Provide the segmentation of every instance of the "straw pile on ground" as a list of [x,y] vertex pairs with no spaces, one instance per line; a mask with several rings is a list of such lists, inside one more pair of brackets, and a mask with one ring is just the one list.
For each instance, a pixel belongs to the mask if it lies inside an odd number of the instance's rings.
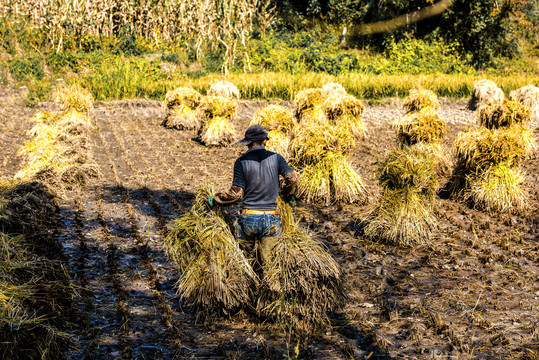
[[496,85],[492,80],[483,79],[474,83],[472,91],[472,95],[468,103],[468,109],[475,110],[491,102],[501,102],[505,98],[503,91],[499,88]]
[[335,95],[327,98],[322,105],[322,109],[327,120],[332,124],[347,129],[359,139],[363,138],[365,135],[365,127],[361,119],[361,115],[364,113],[365,108],[362,102],[353,96],[349,95]]
[[296,116],[299,123],[312,123],[316,124],[325,121],[325,116],[322,109],[322,105],[326,98],[323,90],[318,88],[313,88],[311,89],[305,89],[298,92],[295,97],[294,100],[296,107]]
[[278,208],[281,215],[282,229],[282,238],[273,248],[270,262],[266,264],[263,270],[262,286],[260,291],[259,308],[261,315],[279,323],[287,328],[299,332],[311,332],[330,323],[326,312],[338,309],[343,303],[346,296],[345,292],[343,271],[339,265],[318,241],[314,239],[294,221],[291,207],[279,199]]
[[214,193],[210,185],[198,191],[194,205],[188,212],[172,223],[172,230],[166,238],[167,252],[178,265],[182,273],[178,285],[181,296],[207,316],[223,313],[230,314],[241,309],[248,310],[255,310],[265,319],[285,325],[292,325],[296,331],[311,331],[328,322],[326,312],[339,306],[344,298],[344,288],[343,273],[337,262],[325,251],[320,243],[310,237],[293,219],[291,208],[279,199],[279,208],[282,218],[282,238],[272,249],[269,263],[263,265],[261,278],[253,269],[255,260],[246,257],[228,226],[232,220],[219,206],[210,211],[206,205],[207,198]]
[[287,159],[290,157],[290,151],[289,147],[293,130],[294,130],[297,122],[293,114],[284,106],[272,104],[261,108],[254,115],[250,125],[259,124],[269,131],[269,140],[266,147],[269,150],[280,154]]
[[70,97],[57,97],[63,100],[61,107],[67,109],[59,113],[39,112],[32,118],[36,124],[29,132],[32,137],[20,150],[19,154],[26,157],[26,165],[15,175],[15,179],[24,180],[36,176],[38,180],[59,191],[64,188],[69,188],[86,183],[98,175],[96,166],[89,154],[87,134],[92,127],[88,113],[78,111],[77,109],[89,109],[93,106],[88,101],[88,95],[84,93],[77,95],[77,87],[60,91],[59,93],[71,93]]
[[350,131],[344,128],[326,123],[304,126],[300,123],[291,142],[291,148],[293,155],[291,162],[300,171],[300,180],[298,196],[309,203],[319,203],[327,205],[333,203],[348,203],[357,201],[366,197],[366,187],[362,179],[352,168],[346,154],[356,145],[356,139]]
[[220,81],[212,84],[207,92],[207,96],[222,96],[231,99],[240,100],[240,91],[233,83],[225,81]]
[[390,152],[382,163],[377,167],[377,176],[380,184],[384,189],[381,195],[360,220],[363,226],[365,235],[370,238],[379,239],[391,244],[408,246],[428,243],[437,227],[435,218],[432,213],[433,203],[439,186],[438,179],[440,175],[446,167],[448,162],[444,153],[442,143],[446,130],[446,125],[431,106],[422,107],[426,104],[437,104],[437,100],[432,92],[422,91],[412,92],[406,101],[409,112],[403,117],[393,122],[397,132],[398,148]]
[[54,98],[57,103],[62,111],[70,110],[75,110],[81,113],[89,113],[93,108],[93,104],[94,100],[93,96],[90,91],[78,85],[73,85],[71,86],[64,86],[57,89],[54,94]]
[[530,108],[530,118],[531,122],[539,122],[539,88],[531,84],[525,86],[515,90],[511,91],[508,99],[520,102],[521,104]]
[[199,108],[199,114],[201,121],[200,127],[197,133],[197,140],[208,146],[226,146],[232,143],[236,137],[236,132],[232,123],[232,118],[237,115],[238,105],[236,100],[221,96],[205,96],[201,102]]
[[404,100],[403,106],[407,112],[414,112],[419,111],[427,107],[435,110],[439,109],[440,104],[438,98],[435,93],[431,90],[423,89],[411,89],[408,96]]
[[530,108],[516,101],[510,100],[504,100],[500,102],[492,102],[485,105],[480,108],[478,114],[479,124],[487,128],[492,129],[505,127],[509,127],[514,124],[518,124],[529,123],[530,115]]
[[347,91],[345,89],[341,84],[332,82],[330,82],[323,85],[322,88],[324,95],[327,98],[335,96],[342,96],[347,95]]
[[167,111],[165,118],[162,125],[167,128],[182,130],[189,130],[198,129],[200,126],[200,121],[197,113],[197,109],[202,99],[202,95],[193,89],[185,87],[181,87],[166,93],[164,105]]

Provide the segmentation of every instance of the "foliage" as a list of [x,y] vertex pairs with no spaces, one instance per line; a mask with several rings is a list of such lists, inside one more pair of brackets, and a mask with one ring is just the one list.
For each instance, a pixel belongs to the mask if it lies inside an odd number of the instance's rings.
[[53,85],[50,80],[35,80],[30,83],[29,88],[29,92],[26,101],[27,106],[32,106],[37,105],[38,102],[48,100],[53,88]]
[[34,55],[30,57],[18,57],[11,61],[9,67],[11,74],[15,76],[19,80],[33,79],[42,80],[44,76],[44,72],[41,63],[41,59],[38,55]]

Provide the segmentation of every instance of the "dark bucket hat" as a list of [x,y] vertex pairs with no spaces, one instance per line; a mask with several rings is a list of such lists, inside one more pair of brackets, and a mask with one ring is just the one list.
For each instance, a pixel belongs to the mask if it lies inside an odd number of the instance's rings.
[[244,146],[256,141],[262,141],[268,139],[268,131],[263,127],[259,125],[251,125],[245,132],[245,137],[241,140],[236,143],[239,146]]

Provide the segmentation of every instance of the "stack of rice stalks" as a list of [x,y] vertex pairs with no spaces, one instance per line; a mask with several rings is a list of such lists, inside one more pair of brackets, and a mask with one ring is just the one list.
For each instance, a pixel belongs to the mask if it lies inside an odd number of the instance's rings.
[[321,203],[327,205],[333,203],[350,203],[366,196],[366,187],[360,176],[352,169],[347,156],[348,152],[356,145],[356,139],[353,133],[346,129],[326,122],[316,125],[301,125],[297,128],[291,143],[293,154],[291,162],[300,172],[300,182],[298,192],[298,196],[311,203]]
[[210,95],[203,98],[199,107],[199,114],[201,122],[197,135],[197,140],[208,146],[226,146],[232,143],[236,137],[236,132],[231,120],[237,115],[238,105],[236,100],[227,97]]
[[[299,124],[296,128],[290,147],[292,154],[291,162],[301,170],[299,195],[309,202],[322,203],[326,205],[332,203],[350,203],[366,196],[366,188],[360,176],[352,169],[347,157],[348,152],[356,145],[356,141],[365,136],[365,128],[361,118],[364,108],[362,102],[351,95],[343,94],[344,89],[336,84],[326,84],[328,89],[307,89],[298,93],[296,97],[297,113]],[[334,94],[327,98],[326,94]]]
[[206,95],[213,96],[222,96],[231,99],[240,100],[240,91],[233,83],[225,81],[220,81],[212,84],[208,90]]
[[536,147],[529,124],[530,118],[530,109],[515,101],[505,100],[501,102],[493,102],[481,108],[479,112],[479,122],[482,127],[459,134],[454,144],[455,166],[450,184],[450,189],[452,193],[468,202],[471,206],[488,211],[509,212],[518,212],[524,210],[527,205],[527,196],[522,186],[524,176],[519,167],[523,159],[536,153]]
[[200,128],[200,120],[196,111],[202,99],[202,95],[193,89],[185,87],[181,87],[166,93],[164,105],[167,111],[166,117],[162,124],[164,127],[181,130],[192,130]]
[[539,88],[531,84],[529,84],[521,88],[511,91],[508,99],[517,101],[526,106],[530,108],[530,122],[539,122]]
[[364,234],[370,238],[380,239],[389,243],[399,245],[411,245],[428,243],[436,227],[436,221],[432,213],[433,204],[439,185],[438,178],[443,168],[448,164],[443,151],[442,142],[446,129],[446,124],[434,110],[439,104],[437,99],[433,92],[423,90],[411,91],[409,97],[405,100],[404,105],[408,112],[404,117],[394,122],[397,132],[398,148],[390,152],[382,163],[377,167],[377,175],[380,184],[384,189],[382,194],[361,220],[364,226]]
[[468,109],[475,110],[491,102],[501,102],[505,97],[503,91],[499,88],[496,85],[492,80],[483,79],[474,83],[472,91],[472,96],[468,103]]
[[281,105],[268,105],[258,110],[254,115],[250,125],[259,124],[269,131],[268,136],[270,139],[267,145],[267,149],[280,154],[287,159],[290,157],[290,151],[289,147],[293,130],[294,130],[297,122],[293,114],[285,107]]
[[39,180],[56,189],[64,187],[68,188],[78,184],[84,184],[97,175],[97,167],[91,158],[87,140],[87,135],[92,127],[88,113],[93,105],[93,97],[89,92],[76,86],[59,88],[55,95],[63,112],[38,112],[32,120],[37,123],[30,131],[31,139],[23,145],[19,153],[27,158],[25,167],[16,174],[15,178],[19,180],[26,180],[35,176]]
[[243,308],[253,308],[256,303],[254,297],[259,281],[257,274],[253,271],[250,261],[244,254],[229,227],[225,213],[219,207],[209,210],[206,204],[208,197],[213,195],[213,188],[208,185],[197,192],[195,203],[189,211],[172,223],[173,229],[166,238],[167,252],[178,265],[182,273],[178,285],[182,297],[208,315],[221,312],[227,313]]
[[294,221],[291,207],[279,198],[278,207],[281,215],[282,231],[281,239],[273,248],[270,261],[264,267],[258,309],[261,315],[277,322],[288,329],[292,328],[299,332],[310,332],[330,323],[326,312],[340,308],[346,296],[343,272],[340,266],[318,241],[314,239]]
[[248,310],[257,310],[262,317],[298,331],[311,331],[328,322],[326,312],[341,305],[345,297],[343,273],[337,262],[323,249],[322,245],[308,235],[294,220],[290,206],[279,200],[279,208],[282,218],[282,237],[272,250],[269,262],[262,265],[262,274],[258,274],[253,270],[254,260],[246,257],[230,229],[231,219],[219,207],[209,210],[206,206],[207,198],[213,194],[213,190],[209,185],[198,191],[194,205],[191,209],[172,224],[173,229],[166,238],[167,252],[177,263],[182,273],[178,285],[182,297],[207,315],[222,313],[230,313],[241,309]]

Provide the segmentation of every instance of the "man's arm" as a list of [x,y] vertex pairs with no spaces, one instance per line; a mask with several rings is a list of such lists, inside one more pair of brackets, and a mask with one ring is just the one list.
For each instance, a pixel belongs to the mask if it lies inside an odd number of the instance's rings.
[[219,205],[228,205],[232,204],[236,202],[242,198],[244,194],[244,192],[243,188],[233,185],[225,192],[220,192],[214,195],[214,201]]
[[298,180],[297,172],[293,171],[292,172],[284,176],[284,180],[282,186],[282,193],[285,198],[288,198],[292,196],[295,196],[297,191],[299,181]]

